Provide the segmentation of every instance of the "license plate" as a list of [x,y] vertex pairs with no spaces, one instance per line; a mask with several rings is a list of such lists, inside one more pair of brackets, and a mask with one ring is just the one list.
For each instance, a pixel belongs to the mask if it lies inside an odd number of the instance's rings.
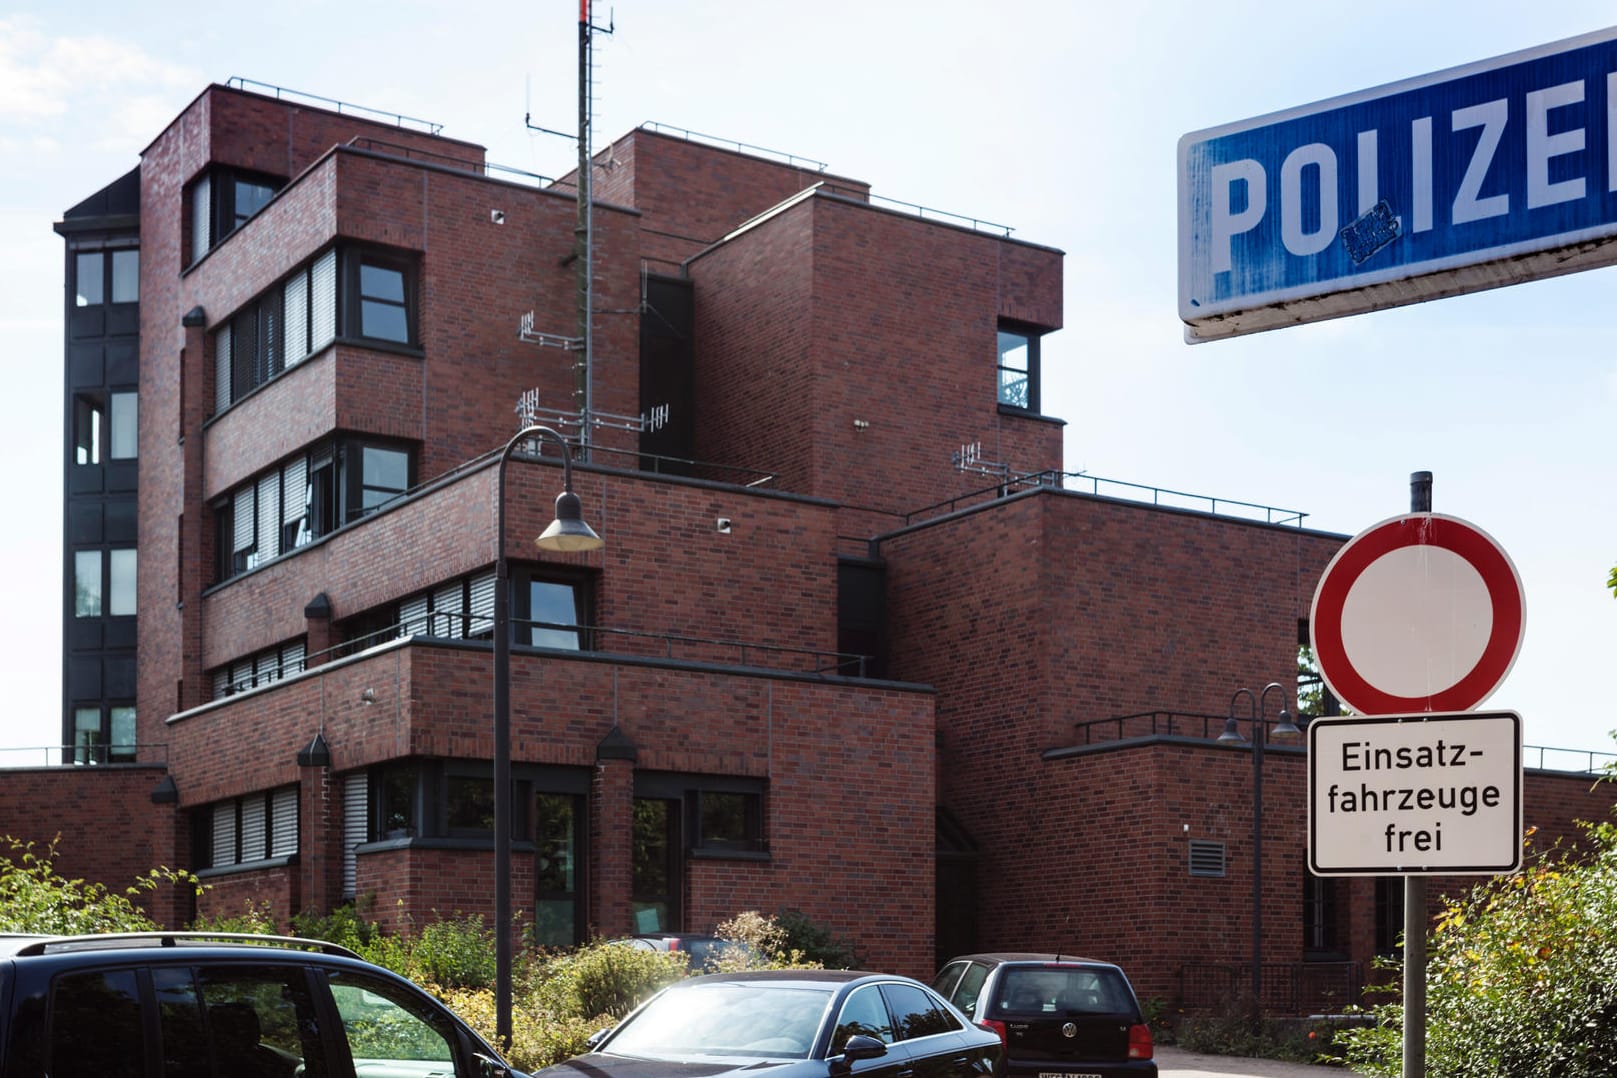
[[1102,1078],[1100,1074],[1087,1073],[1065,1072],[1040,1072],[1038,1078]]

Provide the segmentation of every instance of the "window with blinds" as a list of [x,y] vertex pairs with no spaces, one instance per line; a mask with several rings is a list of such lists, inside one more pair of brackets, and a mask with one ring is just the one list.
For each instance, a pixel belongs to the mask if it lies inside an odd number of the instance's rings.
[[452,581],[429,592],[408,597],[399,603],[399,633],[400,637],[416,635],[450,639],[486,639],[492,636],[495,592],[495,577],[492,570],[481,574]]
[[237,312],[214,332],[215,414],[221,413],[261,385],[300,363],[336,339],[337,283],[337,250],[328,250]]
[[301,638],[238,659],[217,668],[212,673],[212,699],[219,699],[271,683],[302,672],[306,665],[306,641]]
[[368,806],[369,802],[367,774],[363,771],[348,772],[343,778],[344,834],[342,869],[343,898],[350,899],[356,898],[357,880],[357,865],[356,848],[369,839]]
[[201,831],[206,840],[205,868],[224,868],[297,855],[299,848],[299,827],[298,786],[292,785],[215,803],[201,810]]

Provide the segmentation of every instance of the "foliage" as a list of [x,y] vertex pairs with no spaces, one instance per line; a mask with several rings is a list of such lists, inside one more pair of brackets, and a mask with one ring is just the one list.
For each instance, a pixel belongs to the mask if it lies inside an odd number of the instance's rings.
[[716,926],[715,936],[741,945],[723,951],[717,962],[710,964],[710,969],[719,973],[756,969],[823,968],[819,962],[806,958],[802,951],[791,946],[788,931],[778,920],[755,911],[743,911]]
[[649,995],[687,974],[686,957],[676,952],[654,951],[598,940],[567,953],[554,955],[534,977],[535,995],[541,999],[545,1011],[587,1019],[600,1019],[599,1025],[608,1025],[623,1017]]
[[853,969],[862,967],[864,963],[853,944],[835,935],[828,929],[816,923],[800,910],[783,909],[774,916],[775,923],[785,935],[785,946],[788,952],[797,956],[802,963],[830,969]]
[[[513,992],[512,1021],[512,1044],[502,1055],[515,1069],[530,1073],[587,1051],[587,1037],[610,1023],[547,1010],[540,995],[518,984]],[[439,998],[491,1044],[498,1045],[495,999],[493,989],[444,988],[426,984],[427,989]]]
[[1607,585],[1613,592],[1614,597],[1617,597],[1617,566],[1614,566],[1610,572],[1608,578]]
[[196,877],[186,872],[158,867],[137,878],[122,894],[110,892],[104,885],[60,876],[54,868],[60,835],[37,853],[35,844],[8,836],[0,837],[0,931],[18,933],[75,934],[155,930],[159,927],[133,899],[168,885],[200,890]]
[[[1446,903],[1428,943],[1426,1053],[1431,1075],[1470,1078],[1536,1073],[1578,1078],[1617,1073],[1617,828],[1610,822],[1585,825],[1586,850],[1550,849],[1518,875],[1493,879]],[[1337,1040],[1351,1066],[1369,1077],[1399,1074],[1403,1016],[1400,1001],[1374,1007],[1375,1026],[1340,1033]]]
[[1209,1054],[1256,1057],[1299,1062],[1315,1062],[1319,1056],[1322,1046],[1318,1031],[1303,1023],[1265,1018],[1255,1018],[1251,993],[1247,992],[1232,995],[1210,1014],[1181,1018],[1173,1036],[1177,1044],[1191,1051]]
[[192,923],[191,928],[198,931],[241,934],[278,935],[278,929],[268,902],[256,903],[248,902],[241,913],[227,916],[199,917]]

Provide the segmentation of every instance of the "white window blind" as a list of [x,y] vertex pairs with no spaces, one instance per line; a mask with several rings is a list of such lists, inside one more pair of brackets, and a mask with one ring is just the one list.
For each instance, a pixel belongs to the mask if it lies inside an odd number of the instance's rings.
[[214,805],[212,812],[212,850],[211,867],[225,866],[237,863],[236,828],[236,816],[235,805],[232,801]]
[[210,178],[204,174],[193,186],[191,200],[192,243],[191,261],[195,262],[205,255],[211,246],[210,223],[211,219],[211,187]]
[[428,597],[423,594],[402,601],[400,605],[400,636],[428,635]]
[[306,664],[306,642],[300,641],[286,645],[282,650],[282,676],[286,677],[303,672]]
[[429,635],[448,638],[458,638],[464,636],[464,595],[462,585],[458,582],[437,590],[432,599],[433,611]]
[[239,553],[253,550],[255,531],[254,527],[255,507],[254,488],[248,487],[238,491],[233,500],[233,551]]
[[280,511],[280,475],[276,472],[261,478],[258,484],[258,540],[256,550],[260,564],[279,555]]
[[274,790],[271,800],[271,834],[269,856],[274,857],[292,856],[298,852],[299,841],[298,786],[289,786]]
[[360,770],[345,774],[343,781],[344,827],[344,841],[342,867],[343,898],[354,898],[356,893],[357,861],[355,851],[357,846],[368,840],[368,783],[366,774]]
[[495,600],[495,576],[493,572],[472,579],[470,587],[470,618],[466,635],[474,637],[491,632],[493,623]]
[[227,410],[232,402],[231,325],[227,322],[215,333],[215,416]]
[[336,307],[337,293],[336,254],[334,248],[321,256],[313,265],[310,302],[312,306],[311,337],[308,348],[311,352],[320,349],[336,337]]
[[288,368],[294,366],[309,354],[308,306],[308,277],[306,271],[300,271],[287,281],[284,293],[285,321],[285,342],[284,365]]
[[283,470],[283,523],[287,525],[299,524],[293,533],[292,546],[298,546],[308,541],[307,528],[303,524],[307,516],[307,458],[300,456],[287,464]]
[[260,860],[266,856],[266,843],[267,827],[265,797],[256,794],[239,801],[241,819],[239,861],[244,862]]

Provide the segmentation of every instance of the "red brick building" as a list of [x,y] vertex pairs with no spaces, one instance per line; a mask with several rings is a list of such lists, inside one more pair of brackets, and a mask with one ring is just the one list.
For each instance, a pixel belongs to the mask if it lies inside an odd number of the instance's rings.
[[[1039,339],[1062,326],[1062,252],[872,195],[869,186],[790,159],[642,127],[597,155],[589,236],[590,319],[580,322],[576,186],[489,169],[480,148],[406,121],[212,85],[143,152],[139,176],[138,713],[133,746],[101,727],[111,766],[43,771],[28,781],[65,791],[104,790],[101,806],[0,786],[0,831],[86,833],[108,801],[140,802],[119,856],[193,867],[211,885],[198,908],[214,915],[264,901],[280,917],[361,897],[391,921],[493,909],[491,684],[496,549],[512,562],[511,702],[517,916],[543,944],[652,929],[704,929],[738,910],[795,908],[855,943],[870,966],[926,976],[948,952],[1002,947],[1092,952],[1126,963],[1143,995],[1179,999],[1201,965],[1242,962],[1250,824],[1250,756],[1215,743],[1234,688],[1280,680],[1294,695],[1298,634],[1319,574],[1345,537],[1304,529],[1300,516],[1204,499],[1174,509],[1062,473],[1062,421],[1041,412]],[[1375,881],[1310,881],[1304,868],[1301,752],[1273,751],[1266,949],[1286,968],[1362,966],[1377,946]],[[533,547],[563,481],[555,446],[515,456],[506,472],[504,535],[496,535],[498,452],[528,417],[561,429],[572,443],[572,482],[605,549],[560,556]],[[1533,776],[1527,806],[1557,825],[1602,811],[1577,777]]]

